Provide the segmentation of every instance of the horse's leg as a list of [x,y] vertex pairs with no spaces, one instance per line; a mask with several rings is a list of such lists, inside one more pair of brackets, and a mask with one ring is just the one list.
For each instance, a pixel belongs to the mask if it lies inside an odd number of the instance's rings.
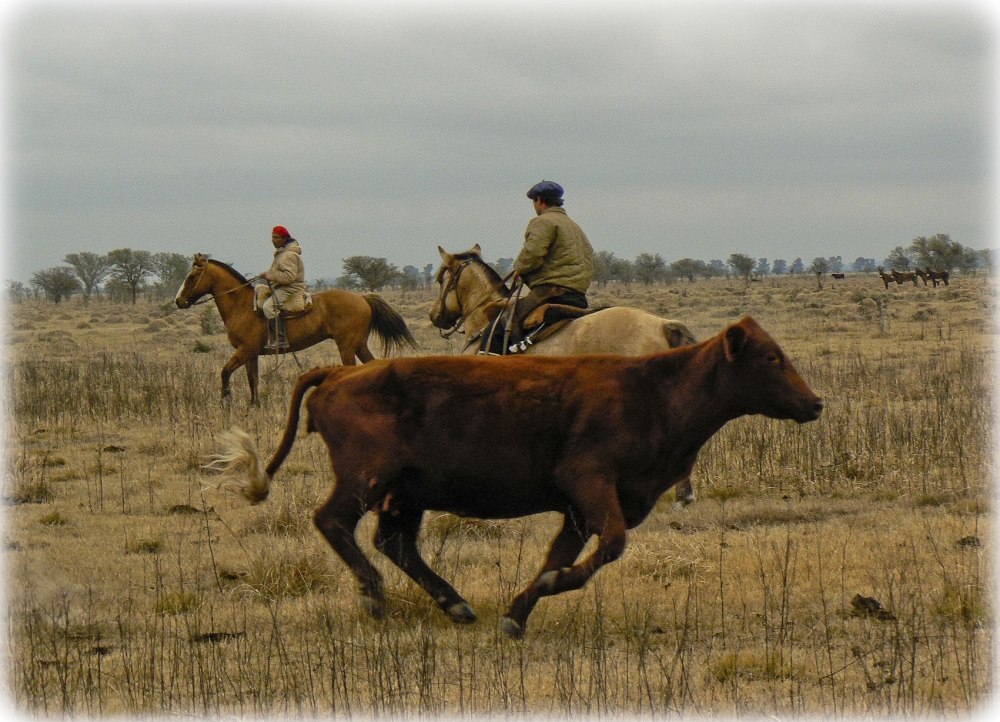
[[367,510],[364,502],[358,492],[361,484],[345,474],[339,475],[334,490],[326,503],[314,512],[314,523],[330,545],[351,570],[360,582],[363,606],[373,618],[380,619],[384,614],[385,599],[382,576],[364,555],[355,537],[356,527]]
[[256,355],[247,360],[245,365],[251,397],[250,404],[255,406],[259,405],[257,394],[258,380],[258,357]]
[[248,346],[240,346],[227,362],[223,368],[221,373],[222,395],[223,399],[227,398],[231,396],[230,380],[231,375],[241,366],[248,362],[251,357],[256,357],[256,350]]
[[478,618],[471,607],[452,586],[430,569],[419,553],[417,546],[417,538],[423,512],[419,509],[394,509],[391,496],[386,501],[386,509],[379,514],[379,523],[374,540],[375,546],[430,595],[449,618],[455,623],[472,623]]
[[537,583],[543,575],[571,566],[584,547],[588,538],[584,530],[585,526],[574,509],[570,509],[564,516],[562,527],[552,543],[544,565],[531,584],[515,597],[507,613],[501,620],[501,627],[505,633],[512,637],[518,638],[523,636],[526,620],[542,595]]

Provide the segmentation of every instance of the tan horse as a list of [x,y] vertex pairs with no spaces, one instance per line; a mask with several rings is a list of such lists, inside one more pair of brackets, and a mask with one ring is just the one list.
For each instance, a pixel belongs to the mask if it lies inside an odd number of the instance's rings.
[[[549,337],[527,348],[525,354],[549,356],[573,356],[591,354],[614,354],[626,356],[637,356],[657,353],[696,342],[695,337],[682,322],[662,318],[639,309],[624,307],[610,307],[575,319]],[[490,324],[504,309],[512,293],[501,277],[482,259],[480,246],[476,244],[470,251],[451,254],[438,247],[442,262],[437,278],[441,291],[430,312],[430,321],[446,337],[463,332],[467,338],[462,354],[475,354],[482,334],[488,332]],[[675,487],[676,506],[683,507],[694,500],[690,479],[686,478]]]
[[[416,343],[404,321],[384,300],[373,294],[360,294],[339,290],[329,290],[312,295],[313,304],[308,311],[287,319],[286,335],[289,346],[287,350],[293,352],[309,347],[327,339],[333,339],[337,345],[343,366],[355,365],[356,358],[364,364],[374,358],[366,343],[369,335],[374,332],[381,341],[383,357],[399,352],[407,345],[416,349]],[[229,341],[236,351],[221,370],[222,398],[230,396],[230,375],[245,364],[251,395],[251,403],[257,403],[258,356],[276,354],[274,350],[265,348],[268,336],[267,320],[253,308],[253,286],[243,276],[226,264],[195,253],[192,268],[178,292],[174,301],[179,308],[187,309],[204,296],[212,295],[227,331]]]

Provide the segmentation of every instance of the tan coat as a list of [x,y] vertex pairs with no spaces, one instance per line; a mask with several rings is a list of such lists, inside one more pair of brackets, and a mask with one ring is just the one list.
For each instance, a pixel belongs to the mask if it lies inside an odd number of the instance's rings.
[[[283,313],[296,313],[306,310],[311,300],[307,293],[304,265],[301,259],[301,249],[297,241],[291,241],[275,251],[271,267],[260,277],[270,283],[270,290],[266,284],[256,288],[255,301],[257,307],[262,309],[268,318],[276,317],[275,300]],[[273,296],[269,292],[273,289]]]
[[513,266],[530,289],[541,284],[551,284],[583,293],[587,290],[593,278],[593,250],[581,227],[570,219],[562,207],[553,206],[531,220],[525,233],[525,243]]

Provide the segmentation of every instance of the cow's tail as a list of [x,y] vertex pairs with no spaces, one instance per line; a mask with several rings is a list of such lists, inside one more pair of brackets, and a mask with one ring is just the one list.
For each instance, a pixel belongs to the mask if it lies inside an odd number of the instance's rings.
[[418,348],[415,340],[402,317],[395,311],[382,298],[375,294],[365,294],[364,297],[371,310],[372,318],[369,329],[369,333],[375,333],[381,343],[381,353],[383,358],[395,353],[402,352],[407,344],[414,349]]
[[306,391],[322,383],[334,369],[329,367],[313,369],[300,376],[292,395],[286,428],[278,448],[264,468],[261,462],[254,441],[246,432],[235,428],[221,435],[220,440],[221,450],[205,467],[235,478],[234,483],[227,485],[240,493],[252,504],[263,502],[269,495],[271,481],[292,448],[296,437],[302,400]]

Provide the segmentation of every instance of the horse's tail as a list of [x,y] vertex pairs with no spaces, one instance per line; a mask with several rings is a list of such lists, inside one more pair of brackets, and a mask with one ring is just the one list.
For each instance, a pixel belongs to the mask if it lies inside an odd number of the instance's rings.
[[205,467],[243,478],[233,487],[253,504],[263,502],[269,495],[271,481],[290,451],[294,443],[299,422],[301,402],[306,391],[322,383],[335,368],[329,367],[312,369],[300,377],[293,392],[285,431],[278,448],[268,462],[266,468],[262,466],[254,441],[246,432],[235,428],[220,437],[222,451],[214,456]]
[[382,298],[375,294],[365,294],[364,297],[371,310],[372,318],[369,329],[369,333],[376,333],[381,343],[381,351],[383,357],[403,351],[406,344],[415,349],[419,348],[416,342],[402,317],[395,311]]

